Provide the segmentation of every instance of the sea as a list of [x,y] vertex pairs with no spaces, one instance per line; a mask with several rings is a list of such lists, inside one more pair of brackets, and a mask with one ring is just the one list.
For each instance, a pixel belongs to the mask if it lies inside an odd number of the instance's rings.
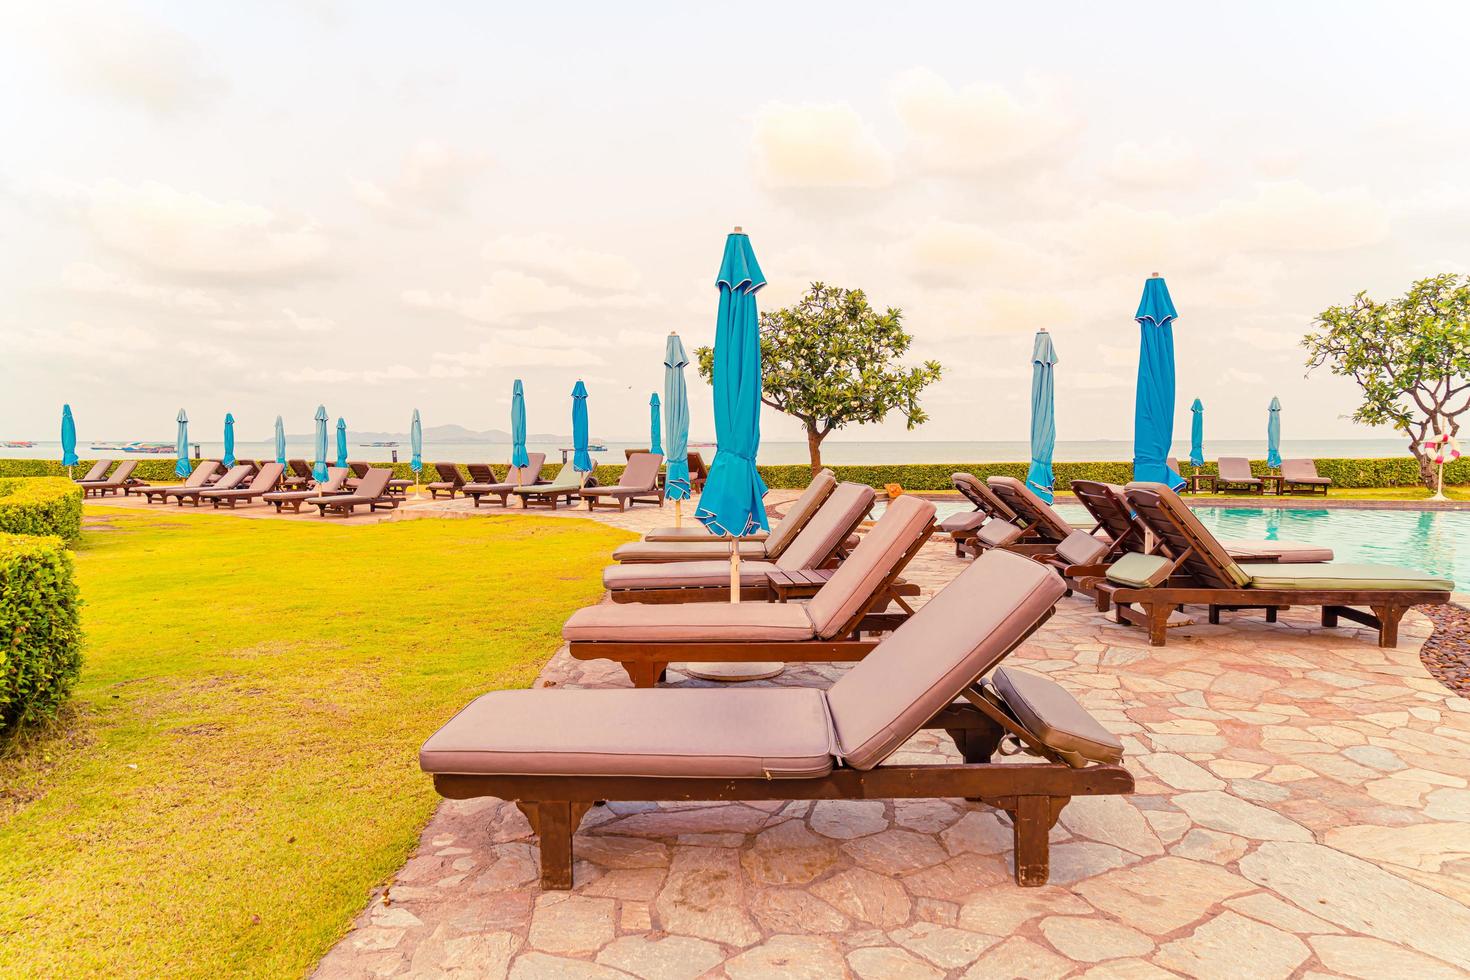
[[[828,439],[822,447],[822,462],[833,465],[869,465],[919,463],[1025,462],[1030,458],[1029,444],[1023,441],[927,441],[923,440],[847,441]],[[1409,455],[1405,441],[1394,438],[1283,440],[1283,457],[1333,458],[1393,457]],[[465,443],[425,443],[422,461],[507,463],[511,445],[484,441]],[[1132,459],[1132,442],[1117,440],[1061,441],[1056,444],[1054,462],[1125,461]],[[810,460],[805,441],[762,441],[757,462],[768,465],[799,464]],[[1265,457],[1265,440],[1250,440],[1216,440],[1205,443],[1205,457],[1210,460],[1223,456]],[[349,458],[375,462],[411,459],[406,438],[397,446],[367,446],[349,440]],[[0,458],[60,458],[60,441],[37,441],[33,447],[0,447]],[[605,447],[591,453],[598,463],[623,463],[626,449],[647,450],[646,442],[600,442]],[[274,459],[274,442],[239,441],[234,445],[237,458]],[[570,440],[559,442],[532,442],[527,450],[545,453],[550,463],[570,454]],[[83,440],[76,447],[80,458],[150,458],[146,455],[110,450],[94,450]],[[314,451],[311,439],[287,439],[287,457],[311,459]],[[219,458],[223,452],[222,442],[191,442],[194,458]],[[712,444],[690,443],[711,462],[716,451]],[[1187,442],[1175,445],[1174,456],[1186,460],[1189,448]],[[329,456],[335,456],[334,442],[329,444]],[[161,457],[173,456],[171,449]]]

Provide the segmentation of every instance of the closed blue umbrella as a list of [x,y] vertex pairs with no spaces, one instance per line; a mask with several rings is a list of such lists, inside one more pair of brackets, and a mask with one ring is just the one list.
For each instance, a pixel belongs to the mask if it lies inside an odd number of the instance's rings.
[[1161,483],[1174,489],[1181,488],[1186,482],[1166,463],[1172,442],[1175,389],[1174,351],[1171,325],[1177,314],[1164,279],[1156,274],[1147,280],[1135,318],[1140,325],[1141,341],[1136,391],[1133,477],[1135,481]]
[[420,414],[418,410],[414,408],[411,422],[410,435],[412,457],[410,464],[411,468],[415,475],[416,482],[422,468],[422,428]]
[[175,475],[181,478],[186,478],[192,473],[192,467],[189,459],[188,448],[187,416],[185,410],[181,408],[177,416],[176,457]]
[[1203,406],[1200,399],[1196,398],[1191,407],[1192,412],[1190,462],[1193,467],[1198,468],[1204,466],[1203,441]]
[[1267,437],[1268,441],[1267,466],[1274,469],[1281,467],[1282,459],[1280,453],[1280,419],[1281,405],[1278,397],[1273,397],[1269,405],[1268,414]]
[[659,455],[663,455],[660,413],[660,403],[658,393],[652,393],[650,401],[650,452]]
[[1031,462],[1026,479],[1027,484],[1039,496],[1050,502],[1054,499],[1052,461],[1056,436],[1054,404],[1054,366],[1059,360],[1048,332],[1043,327],[1036,335],[1033,350],[1033,373],[1031,397]]
[[61,423],[61,432],[62,464],[70,469],[79,461],[75,451],[76,443],[76,433],[74,419],[69,404],[64,404]]
[[235,459],[234,448],[235,444],[234,427],[235,421],[232,414],[227,412],[224,421],[224,453],[222,460],[223,466],[230,467],[235,465]]
[[756,293],[766,282],[748,238],[737,228],[728,238],[717,280],[719,298],[713,366],[713,395],[717,443],[716,454],[695,516],[715,534],[738,536],[769,528],[763,498],[766,487],[755,466],[759,446],[762,375],[759,324]]
[[671,332],[668,336],[664,361],[665,371],[666,442],[667,448],[666,498],[675,501],[677,519],[679,502],[691,496],[687,451],[689,420],[688,399],[684,371],[688,358],[679,336]]
[[515,379],[511,403],[511,424],[513,447],[511,465],[517,468],[529,467],[529,456],[526,448],[527,432],[527,425],[523,386],[520,379]]
[[315,456],[312,469],[313,480],[319,483],[325,482],[328,478],[328,466],[327,462],[328,444],[328,416],[323,405],[319,405],[314,416],[315,426]]
[[572,469],[583,474],[591,472],[593,466],[588,448],[589,442],[589,427],[587,403],[588,393],[582,381],[578,379],[572,391],[572,422],[574,451],[572,461]]
[[274,427],[275,461],[279,464],[286,465],[286,440],[284,430],[284,425],[282,417],[279,414],[276,418]]
[[348,454],[347,431],[345,420],[339,416],[336,425],[336,465],[340,468],[346,468],[348,464]]

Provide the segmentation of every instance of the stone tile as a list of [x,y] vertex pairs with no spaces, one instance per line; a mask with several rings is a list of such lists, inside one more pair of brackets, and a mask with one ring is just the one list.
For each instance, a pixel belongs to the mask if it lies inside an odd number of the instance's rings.
[[1170,848],[1170,853],[1187,859],[1209,861],[1216,864],[1227,865],[1239,859],[1248,848],[1248,842],[1242,838],[1202,828],[1193,828],[1177,844]]
[[1209,828],[1256,840],[1289,841],[1309,841],[1313,839],[1310,831],[1293,821],[1267,808],[1250,803],[1223,792],[1180,793],[1171,801],[1190,816],[1196,823]]
[[1177,980],[1179,975],[1162,969],[1140,959],[1131,958],[1108,961],[1093,967],[1078,975],[1081,980]]
[[757,884],[772,885],[799,884],[811,881],[833,867],[839,860],[838,848],[829,840],[812,833],[800,821],[790,821],[761,832],[755,839],[754,846],[741,854],[741,863],[750,879]]
[[692,980],[719,965],[724,959],[724,953],[717,945],[698,939],[680,936],[667,936],[661,939],[652,939],[642,936],[623,936],[604,948],[595,958],[599,964],[612,967],[646,980]]
[[925,833],[933,833],[943,830],[961,817],[961,811],[948,802],[941,800],[912,800],[910,801],[894,801],[895,821],[899,826]]
[[978,892],[992,890],[1001,883],[1014,881],[1008,866],[998,855],[962,854],[941,864],[909,874],[903,878],[903,884],[912,895],[950,901],[964,901]]
[[1120,796],[1076,797],[1062,813],[1061,822],[1067,829],[1081,837],[1108,844],[1141,856],[1152,856],[1164,853],[1164,847],[1140,811],[1131,802]]
[[1142,956],[1154,951],[1154,941],[1142,933],[1119,923],[1097,918],[1054,916],[1042,920],[1039,927],[1043,936],[1062,955],[1075,962],[1091,963],[1114,958]]
[[894,875],[938,864],[949,857],[948,852],[936,842],[933,836],[903,829],[894,828],[844,843],[841,848],[855,863],[881,874]]
[[582,955],[594,953],[613,939],[615,934],[614,917],[615,902],[611,899],[593,898],[562,892],[545,892],[537,899],[530,923],[528,942],[535,949],[552,953]]
[[1066,889],[1053,884],[1036,888],[995,889],[989,893],[978,896],[960,908],[956,923],[959,928],[999,937],[1014,935],[1024,923],[1045,915],[1083,915],[1093,911],[1090,905]]
[[1045,949],[1024,937],[1016,936],[1006,940],[983,954],[963,976],[961,980],[1057,980],[1073,970],[1072,962]]
[[663,881],[665,872],[661,869],[615,869],[606,873],[582,889],[581,894],[592,897],[604,897],[647,902],[653,899]]
[[1301,935],[1341,933],[1340,929],[1266,892],[1259,892],[1227,900],[1223,903],[1226,907],[1283,930]]
[[1413,978],[1417,980],[1451,980],[1465,977],[1465,972],[1439,960],[1372,937],[1362,936],[1325,935],[1312,937],[1309,942],[1324,967],[1340,975],[1368,980],[1391,977]]
[[765,889],[756,893],[751,900],[750,910],[759,924],[770,933],[836,933],[848,930],[852,924],[846,916],[831,905],[803,889]]
[[806,936],[779,935],[726,961],[725,971],[730,980],[769,980],[778,976],[784,980],[823,980],[845,973],[845,960],[832,940]]
[[810,818],[812,829],[828,837],[846,840],[876,833],[887,828],[889,822],[884,814],[884,804],[880,801],[852,800],[821,800],[814,805]]
[[860,868],[852,868],[812,885],[811,891],[829,904],[856,921],[885,929],[894,928],[908,922],[912,909],[912,901],[897,881]]
[[959,821],[941,833],[940,839],[951,854],[977,853],[984,854],[996,854],[1009,852],[1013,845],[1013,831],[1011,827],[1003,823],[993,810],[967,812]]
[[946,973],[919,959],[901,948],[888,946],[858,948],[847,955],[847,962],[853,973],[862,980],[894,980],[898,978],[912,978],[916,980],[942,980]]
[[739,858],[736,852],[730,849],[699,847],[682,847],[675,851],[667,879],[655,902],[656,912],[664,927],[670,933],[692,936],[739,947],[751,945],[760,939],[760,933],[745,910],[746,903]]
[[1294,935],[1226,910],[1197,928],[1190,936],[1164,944],[1153,960],[1159,965],[1202,980],[1231,980],[1243,976],[1268,980],[1285,980],[1312,954],[1307,945]]
[[1142,763],[1157,778],[1174,789],[1200,791],[1224,789],[1224,782],[1203,767],[1178,755],[1162,753],[1148,756]]
[[1166,934],[1200,919],[1224,899],[1252,889],[1249,881],[1216,866],[1166,855],[1148,864],[1117,870],[1079,883],[1075,890],[1097,908],[1151,935]]
[[984,951],[995,944],[997,940],[992,936],[929,922],[919,922],[909,927],[895,930],[889,933],[890,939],[934,964],[947,970],[961,968],[970,964]]
[[511,980],[627,980],[633,975],[614,968],[576,959],[554,956],[538,952],[531,952],[517,958],[511,968],[509,976]]
[[1470,858],[1470,823],[1450,822],[1397,827],[1364,825],[1335,828],[1325,833],[1324,844],[1379,864],[1386,864],[1439,873],[1446,863],[1458,862]]

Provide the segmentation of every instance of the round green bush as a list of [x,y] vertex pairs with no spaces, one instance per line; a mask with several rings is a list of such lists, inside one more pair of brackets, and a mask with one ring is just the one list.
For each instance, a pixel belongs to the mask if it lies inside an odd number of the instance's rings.
[[0,533],[0,738],[28,724],[53,718],[80,674],[82,637],[78,617],[80,600],[74,578],[72,555],[59,537]]

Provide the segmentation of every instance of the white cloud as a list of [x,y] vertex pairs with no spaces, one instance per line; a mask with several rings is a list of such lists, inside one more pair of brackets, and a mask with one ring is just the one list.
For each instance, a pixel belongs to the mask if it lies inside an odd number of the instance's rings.
[[957,174],[978,173],[1007,168],[1048,154],[1054,161],[1056,146],[1080,132],[1079,120],[1061,105],[1059,98],[1042,83],[1033,83],[1030,101],[1023,102],[1004,87],[991,83],[975,83],[957,88],[930,69],[916,68],[898,75],[891,84],[891,96],[898,115],[910,135],[912,153],[925,169]]
[[1126,141],[1114,147],[1111,159],[1104,169],[1104,174],[1110,179],[1122,185],[1145,190],[1169,189],[1190,186],[1199,181],[1205,170],[1205,163],[1194,148],[1171,139],[1166,139],[1148,144]]
[[14,356],[26,354],[70,359],[127,362],[159,348],[159,341],[154,331],[131,325],[114,325],[102,326],[88,322],[68,322],[44,327],[18,326],[0,331],[0,350]]
[[290,308],[282,308],[281,313],[288,325],[296,331],[303,333],[325,333],[336,329],[337,323],[334,319],[322,316],[315,316],[302,314]]
[[1033,280],[1049,271],[1044,257],[1029,247],[987,227],[951,221],[935,220],[922,225],[902,246],[901,250],[908,268],[921,280],[960,285],[988,282],[1013,282],[1018,279]]
[[1201,230],[1212,237],[1221,252],[1233,249],[1283,251],[1331,251],[1361,247],[1384,240],[1390,227],[1386,210],[1362,188],[1323,192],[1297,179],[1259,184],[1253,198],[1226,200],[1203,217]]
[[455,313],[468,319],[484,323],[496,323],[529,315],[557,313],[586,307],[590,302],[588,298],[567,287],[550,283],[544,279],[513,270],[498,270],[491,274],[490,282],[471,295],[410,289],[401,294],[403,301],[411,306]]
[[485,159],[477,154],[465,154],[438,142],[426,141],[418,144],[408,153],[396,178],[381,182],[351,177],[349,183],[358,201],[391,220],[403,222],[412,222],[430,214],[449,214],[461,210],[475,178],[485,167]]
[[573,246],[551,235],[538,233],[530,235],[502,235],[488,243],[483,250],[484,259],[494,263],[524,268],[565,280],[579,286],[608,291],[631,290],[638,285],[640,275],[636,266],[624,256]]
[[69,265],[62,275],[62,286],[68,290],[78,294],[125,300],[139,304],[164,308],[192,314],[217,315],[224,312],[226,307],[218,298],[202,290],[185,287],[161,286],[143,282],[91,263],[81,262]]
[[889,184],[894,177],[890,155],[853,107],[845,103],[824,105],[775,103],[762,107],[756,115],[753,138],[756,172],[761,183],[770,188],[873,188]]
[[606,364],[602,356],[586,348],[551,346],[539,346],[510,339],[500,339],[493,342],[482,343],[469,350],[456,352],[438,352],[433,356],[437,362],[480,374],[486,374],[502,368],[539,367],[579,368]]
[[424,370],[401,364],[393,364],[382,367],[358,369],[324,368],[309,368],[289,369],[276,373],[259,376],[260,380],[275,383],[279,380],[294,384],[344,385],[349,384],[378,385],[439,379],[454,379],[467,377],[470,372],[445,364],[435,364]]

